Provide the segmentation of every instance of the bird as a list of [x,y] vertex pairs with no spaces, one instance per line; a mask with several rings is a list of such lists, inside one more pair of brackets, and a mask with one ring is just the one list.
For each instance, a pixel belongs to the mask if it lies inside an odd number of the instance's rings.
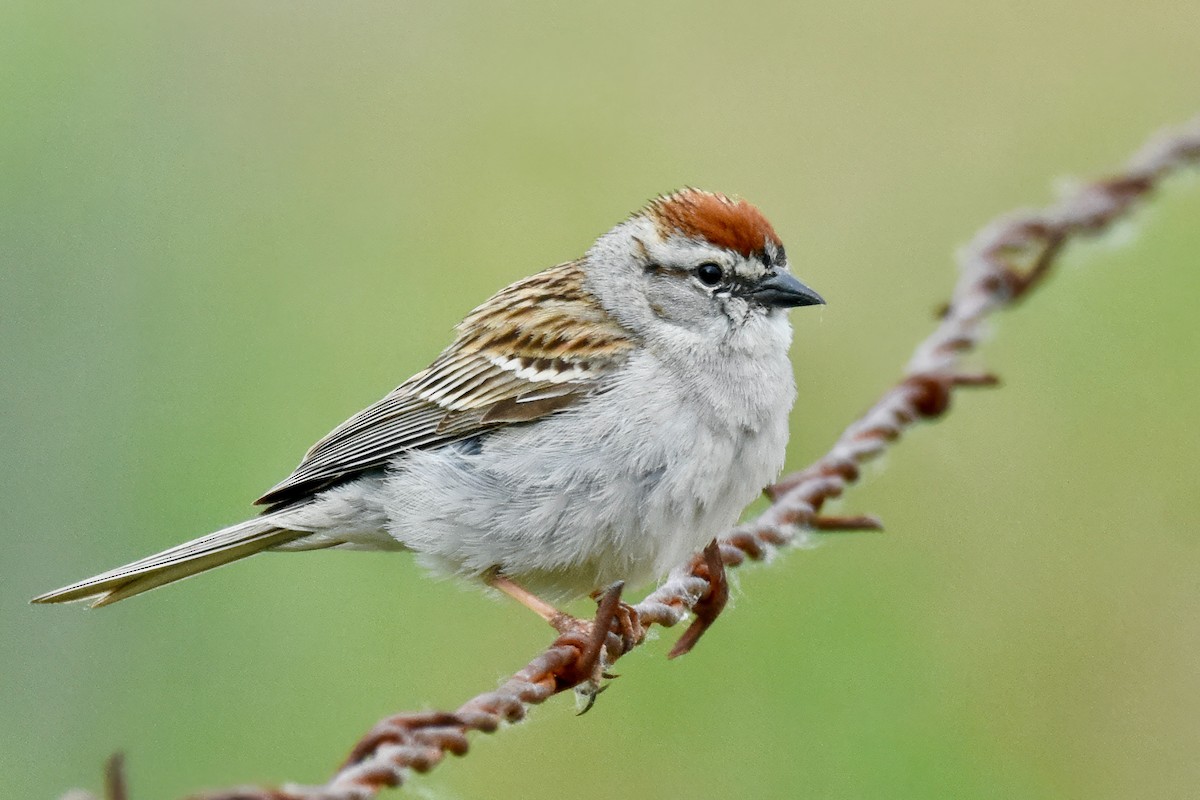
[[255,501],[263,511],[250,519],[36,597],[34,603],[85,601],[101,607],[263,551],[302,551],[327,548],[410,551],[428,570],[493,586],[550,620],[558,603],[600,592],[613,583],[645,584],[659,578],[735,521],[783,466],[796,387],[789,352],[792,335],[788,309],[825,303],[820,295],[791,274],[784,246],[764,214],[746,200],[694,187],[657,196],[596,240],[582,258],[556,265],[505,287],[464,317],[451,344],[426,368],[313,444],[293,472]]

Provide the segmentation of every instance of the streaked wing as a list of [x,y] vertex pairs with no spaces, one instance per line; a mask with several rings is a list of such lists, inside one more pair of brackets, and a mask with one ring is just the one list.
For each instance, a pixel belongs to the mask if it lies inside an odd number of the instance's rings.
[[531,421],[563,408],[593,391],[604,376],[625,359],[633,344],[627,331],[606,314],[583,287],[583,275],[577,261],[552,268],[505,288],[475,310],[457,327],[457,338],[427,369],[413,376],[388,395],[340,425],[311,448],[293,473],[255,502],[276,507],[289,504],[370,469],[381,467],[406,450],[426,448],[466,439],[497,426]]

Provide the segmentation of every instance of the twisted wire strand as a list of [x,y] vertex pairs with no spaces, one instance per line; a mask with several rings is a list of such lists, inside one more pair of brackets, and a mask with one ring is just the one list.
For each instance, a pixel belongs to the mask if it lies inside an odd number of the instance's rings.
[[[881,528],[874,516],[822,516],[822,506],[858,481],[861,466],[884,453],[911,426],[946,414],[954,389],[996,384],[993,374],[964,371],[963,359],[980,345],[987,316],[1018,302],[1040,284],[1069,240],[1107,231],[1168,176],[1200,161],[1200,121],[1199,117],[1184,126],[1154,135],[1132,158],[1124,170],[1108,178],[1075,188],[1047,209],[1021,211],[1002,217],[982,229],[957,255],[961,276],[935,330],[918,345],[901,380],[862,416],[847,427],[827,454],[808,467],[785,477],[767,490],[772,505],[756,519],[719,538],[719,555],[726,568],[766,559],[783,547],[811,544],[822,531]],[[394,715],[383,720],[364,736],[332,779],[322,786],[286,786],[277,789],[243,788],[196,796],[204,800],[369,800],[384,788],[402,785],[409,772],[427,773],[449,755],[467,754],[469,733],[494,733],[506,723],[522,721],[529,708],[576,684],[573,675],[584,649],[580,636],[567,633],[557,639],[499,687],[472,698],[454,712],[429,711]],[[711,592],[710,571],[702,554],[672,571],[664,583],[638,604],[626,610],[642,626],[675,626]],[[641,642],[615,643],[610,635],[604,663],[609,664]]]

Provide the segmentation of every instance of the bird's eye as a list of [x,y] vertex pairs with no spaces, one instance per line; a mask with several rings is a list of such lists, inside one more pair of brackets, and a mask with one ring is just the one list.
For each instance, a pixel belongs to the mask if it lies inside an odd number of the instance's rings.
[[700,282],[707,286],[715,286],[720,283],[723,277],[723,270],[718,264],[710,262],[705,262],[696,267],[695,273]]

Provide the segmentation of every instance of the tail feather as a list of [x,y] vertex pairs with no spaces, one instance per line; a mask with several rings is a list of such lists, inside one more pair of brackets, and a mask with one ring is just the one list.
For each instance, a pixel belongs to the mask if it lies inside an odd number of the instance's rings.
[[248,556],[308,534],[279,527],[273,521],[277,515],[270,514],[228,527],[106,572],[33,598],[32,603],[61,603],[95,598],[91,607],[104,606],[168,583],[176,581]]

